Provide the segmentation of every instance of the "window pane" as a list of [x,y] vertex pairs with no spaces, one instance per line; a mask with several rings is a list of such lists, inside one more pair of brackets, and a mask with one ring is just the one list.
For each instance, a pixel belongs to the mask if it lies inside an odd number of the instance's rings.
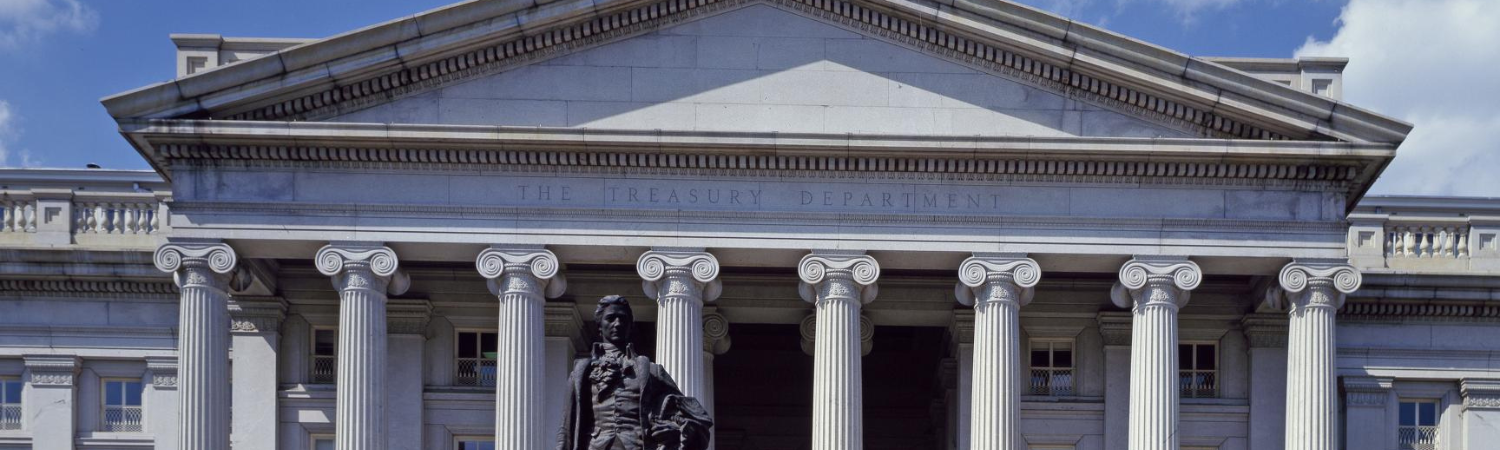
[[140,406],[143,386],[142,383],[136,382],[132,382],[130,383],[124,383],[125,395],[125,404],[131,406]]
[[459,450],[495,450],[494,442],[469,441],[462,441],[459,446]]
[[1192,359],[1193,353],[1193,345],[1179,345],[1179,370],[1189,370],[1193,369]]
[[1416,416],[1415,411],[1416,407],[1415,403],[1407,402],[1402,402],[1400,405],[1400,412],[1399,416],[1400,426],[1416,426]]
[[4,402],[13,404],[21,402],[21,395],[23,384],[18,381],[13,380],[5,381],[4,388]]
[[1196,348],[1196,368],[1200,370],[1212,370],[1216,369],[1215,364],[1215,354],[1216,346],[1212,345],[1198,345]]
[[315,346],[314,351],[315,355],[330,356],[335,355],[336,343],[336,333],[332,330],[315,330]]
[[314,444],[314,450],[334,450],[334,441],[331,439],[317,439]]
[[458,358],[478,358],[477,337],[476,333],[459,333],[458,354]]
[[481,351],[481,357],[488,357],[482,354],[484,353],[488,353],[492,354],[497,352],[497,334],[493,333],[483,333],[480,343]]
[[1054,367],[1072,367],[1073,363],[1071,350],[1056,350],[1054,353]]
[[1031,366],[1036,367],[1049,367],[1048,354],[1045,348],[1045,344],[1039,344],[1044,347],[1037,349],[1036,345],[1031,352]]
[[118,382],[105,382],[106,392],[106,405],[122,405],[123,395],[122,390],[123,388],[122,383]]
[[1418,425],[1425,426],[1432,426],[1436,424],[1436,403],[1424,402],[1422,403],[1418,403],[1418,417],[1419,421]]

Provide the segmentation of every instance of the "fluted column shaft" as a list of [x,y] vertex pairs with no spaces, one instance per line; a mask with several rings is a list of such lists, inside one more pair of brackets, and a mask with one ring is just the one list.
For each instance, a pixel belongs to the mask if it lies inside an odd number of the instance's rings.
[[236,264],[235,252],[225,244],[166,244],[157,249],[154,257],[156,266],[163,271],[173,272],[180,289],[178,379],[178,440],[180,448],[190,449],[228,448],[230,441],[230,400],[229,347],[228,282]]
[[1201,272],[1196,264],[1182,258],[1138,257],[1121,268],[1120,283],[1114,288],[1113,297],[1117,305],[1132,308],[1131,368],[1129,402],[1130,407],[1128,449],[1133,450],[1177,450],[1179,439],[1177,431],[1179,414],[1178,339],[1177,317],[1179,308],[1187,304],[1190,291],[1201,282]]
[[1023,441],[1019,428],[1021,376],[1019,309],[1030,301],[1034,287],[1040,279],[1040,270],[1035,261],[1024,257],[976,255],[962,263],[959,272],[961,284],[957,290],[960,302],[974,307],[974,331],[970,410],[970,448],[976,450],[1021,450]]
[[[727,352],[731,345],[731,339],[728,334],[729,323],[726,318],[715,310],[705,312],[702,319],[703,339],[702,357],[703,361],[703,391],[702,396],[698,398],[711,417],[716,417],[715,400],[714,369],[714,357]],[[716,446],[716,433],[711,433],[707,450],[714,450]]]
[[560,266],[556,257],[550,251],[539,249],[514,249],[497,247],[485,250],[478,256],[477,265],[480,273],[488,279],[491,292],[497,296],[499,303],[496,364],[495,449],[519,450],[544,448],[546,440],[545,391],[545,297],[559,295],[565,286],[564,280],[558,273]]
[[656,353],[657,362],[673,377],[684,394],[701,400],[705,393],[705,382],[703,352],[703,303],[715,299],[720,289],[717,280],[719,266],[715,257],[707,252],[688,250],[653,250],[641,255],[636,268],[643,279],[643,289],[647,296],[658,302]]
[[1336,339],[1335,316],[1346,294],[1356,290],[1361,282],[1359,272],[1342,261],[1298,261],[1284,267],[1279,278],[1281,290],[1268,299],[1274,307],[1283,302],[1289,311],[1286,423],[1286,450],[1335,450],[1338,444],[1337,415]]
[[340,294],[339,324],[337,350],[335,436],[335,447],[339,450],[385,450],[387,446],[385,413],[387,357],[387,309],[388,293],[403,293],[407,284],[403,275],[397,272],[397,258],[393,251],[384,246],[361,245],[327,245],[318,252],[316,263],[320,272],[331,277],[334,287]]
[[863,304],[875,297],[874,285],[879,269],[874,259],[864,255],[838,254],[822,255],[815,253],[803,258],[798,270],[802,280],[801,291],[804,299],[815,304],[813,419],[813,450],[863,450],[862,407],[862,334],[860,312]]

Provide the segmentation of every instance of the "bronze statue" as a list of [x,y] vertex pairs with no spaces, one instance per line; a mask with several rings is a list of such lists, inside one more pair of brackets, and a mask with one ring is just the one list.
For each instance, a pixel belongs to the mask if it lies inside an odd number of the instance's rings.
[[594,315],[602,341],[593,345],[590,358],[577,360],[569,378],[570,388],[558,450],[705,450],[713,422],[697,399],[684,395],[667,372],[646,357],[637,355],[630,344],[634,329],[633,313],[623,296],[613,295],[600,299]]

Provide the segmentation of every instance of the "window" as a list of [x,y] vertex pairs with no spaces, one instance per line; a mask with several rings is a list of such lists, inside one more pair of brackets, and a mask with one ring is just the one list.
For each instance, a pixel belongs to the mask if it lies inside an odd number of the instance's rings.
[[1030,394],[1035,395],[1058,396],[1073,396],[1073,343],[1070,339],[1066,341],[1048,340],[1031,340],[1030,345],[1031,371]]
[[1315,79],[1311,81],[1312,86],[1311,90],[1315,95],[1331,96],[1331,90],[1332,80],[1328,79]]
[[142,382],[138,380],[105,380],[103,384],[104,402],[104,409],[102,431],[113,432],[142,432]]
[[1179,345],[1179,368],[1181,396],[1185,398],[1210,398],[1217,397],[1217,353],[1216,344],[1208,343],[1189,343]]
[[455,450],[495,450],[495,445],[492,438],[466,437],[455,438]]
[[1430,450],[1436,448],[1438,437],[1437,419],[1438,413],[1438,402],[1434,400],[1401,400],[1399,407],[1399,427],[1398,436],[1400,448],[1404,450]]
[[332,329],[314,329],[311,371],[311,383],[316,384],[334,384],[337,374],[337,331]]
[[457,338],[456,369],[454,381],[456,385],[465,386],[477,386],[494,387],[496,378],[496,371],[497,333],[483,332],[459,332]]
[[312,450],[335,450],[335,442],[333,437],[313,437]]
[[0,430],[20,430],[22,422],[22,397],[23,383],[18,379],[0,379]]

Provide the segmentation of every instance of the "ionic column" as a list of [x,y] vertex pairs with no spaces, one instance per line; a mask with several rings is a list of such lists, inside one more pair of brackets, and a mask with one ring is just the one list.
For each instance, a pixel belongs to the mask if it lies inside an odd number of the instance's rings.
[[339,450],[384,450],[387,446],[386,424],[387,318],[387,294],[398,295],[406,290],[410,280],[398,269],[398,258],[391,249],[377,244],[357,243],[330,244],[319,250],[315,258],[316,266],[321,273],[330,277],[340,297],[337,355],[335,448]]
[[228,312],[228,285],[237,260],[234,250],[224,243],[168,243],[158,248],[154,255],[154,263],[159,270],[173,273],[180,290],[178,379],[178,444],[180,448],[230,448],[230,375],[229,371],[230,323]]
[[875,259],[860,252],[815,252],[804,257],[799,263],[800,293],[803,299],[815,305],[813,417],[813,436],[812,450],[863,450],[861,358],[863,354],[861,334],[861,307],[876,297],[879,266]]
[[[718,313],[714,307],[707,307],[702,317],[703,339],[702,357],[703,363],[703,394],[697,398],[709,413],[710,417],[717,419],[715,411],[714,358],[727,352],[731,345],[731,339],[728,334],[729,323],[723,315]],[[716,432],[711,432],[708,450],[714,450],[716,446]]]
[[1117,306],[1132,309],[1128,440],[1130,450],[1178,450],[1178,410],[1179,400],[1177,315],[1180,308],[1187,304],[1191,290],[1200,285],[1202,274],[1197,264],[1180,257],[1138,257],[1124,264],[1119,273],[1120,281],[1112,289],[1112,299]]
[[698,250],[653,250],[645,253],[638,259],[637,270],[643,281],[643,289],[648,297],[658,302],[656,353],[657,362],[671,375],[685,395],[699,399],[703,398],[705,381],[703,355],[703,303],[717,298],[722,289],[717,279],[720,264],[712,254]]
[[495,449],[526,450],[544,448],[547,438],[546,425],[545,340],[545,298],[559,296],[566,288],[565,279],[559,274],[560,262],[553,253],[540,247],[495,247],[482,251],[476,262],[480,274],[488,279],[489,288],[499,301],[499,315],[496,378]]
[[1039,265],[1033,260],[1020,255],[977,255],[962,262],[959,271],[960,284],[956,290],[959,303],[974,306],[974,327],[969,448],[976,450],[1019,450],[1023,441],[1019,428],[1021,377],[1019,308],[1029,303],[1041,275]]
[[1285,266],[1279,274],[1280,290],[1272,289],[1267,297],[1268,306],[1279,309],[1285,306],[1289,311],[1286,413],[1286,450],[1334,450],[1337,445],[1337,392],[1335,317],[1345,298],[1345,294],[1354,292],[1361,285],[1361,274],[1343,260],[1299,260]]

